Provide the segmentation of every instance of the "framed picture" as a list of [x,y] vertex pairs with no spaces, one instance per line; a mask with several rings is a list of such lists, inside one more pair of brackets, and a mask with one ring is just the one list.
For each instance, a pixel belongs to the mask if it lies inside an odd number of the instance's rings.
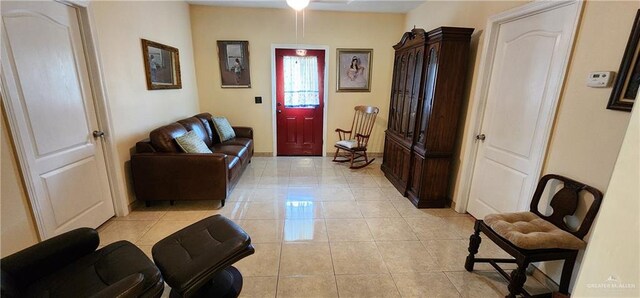
[[248,41],[217,41],[219,61],[221,76],[221,88],[250,88],[251,86]]
[[623,58],[607,107],[607,109],[627,111],[631,111],[637,95],[640,84],[640,60],[638,56],[640,55],[640,10],[638,10],[633,24],[633,28],[631,32]]
[[165,45],[144,39],[142,39],[143,56],[145,68],[147,87],[148,90],[170,89],[182,89],[179,60],[179,52],[177,48]]
[[371,86],[371,79],[372,59],[373,49],[337,49],[337,92],[370,92]]

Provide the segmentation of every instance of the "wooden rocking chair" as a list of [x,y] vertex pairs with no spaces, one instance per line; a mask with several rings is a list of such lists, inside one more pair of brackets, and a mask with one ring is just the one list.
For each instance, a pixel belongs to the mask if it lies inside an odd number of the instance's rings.
[[[379,111],[378,107],[364,106],[355,106],[355,113],[351,128],[348,132],[339,128],[335,130],[338,134],[340,140],[335,144],[336,152],[333,161],[336,162],[350,162],[350,169],[357,169],[365,167],[374,161],[376,159],[368,159],[366,151],[371,132],[375,123],[375,119]],[[344,156],[339,156],[339,150],[343,150],[348,153]],[[365,162],[359,165],[354,165],[354,163],[359,163],[361,162]]]

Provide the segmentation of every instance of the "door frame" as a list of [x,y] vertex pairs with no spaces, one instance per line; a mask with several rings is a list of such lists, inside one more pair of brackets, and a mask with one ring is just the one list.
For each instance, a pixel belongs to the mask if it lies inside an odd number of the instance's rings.
[[[471,115],[469,133],[463,143],[461,164],[460,169],[458,190],[454,198],[456,211],[462,213],[467,211],[473,176],[479,145],[475,136],[481,133],[482,124],[486,107],[489,85],[489,81],[495,56],[500,25],[523,18],[562,7],[575,4],[577,13],[570,39],[569,52],[562,64],[562,73],[560,77],[561,82],[556,90],[553,90],[554,94],[551,104],[553,108],[546,122],[543,141],[540,145],[542,149],[538,163],[535,166],[532,174],[540,178],[540,176],[547,152],[560,97],[564,86],[569,63],[572,58],[577,32],[582,16],[584,6],[582,1],[576,0],[568,1],[536,1],[489,17],[486,27],[485,41],[483,45],[482,54],[477,77],[478,86],[475,91],[473,105],[470,111]],[[533,179],[531,184],[525,186],[532,191],[537,182]]]
[[[79,18],[79,23],[89,77],[94,103],[94,107],[99,127],[105,132],[105,136],[100,143],[103,149],[109,187],[116,217],[129,214],[128,205],[123,186],[119,179],[120,174],[117,164],[117,149],[113,135],[114,131],[110,115],[110,110],[98,48],[95,27],[95,23],[89,1],[55,1],[62,4],[71,6],[77,9]],[[15,109],[10,101],[2,100],[11,140],[15,149],[21,173],[20,174],[31,206],[36,205],[36,193],[33,181],[28,174],[30,171],[26,161],[28,160],[24,148],[23,137],[17,132],[18,122],[15,116]],[[46,239],[44,232],[42,219],[36,208],[31,208],[40,240]],[[3,98],[8,99],[5,79],[3,75],[0,79],[0,94]]]
[[329,59],[329,46],[323,45],[312,45],[302,44],[298,45],[294,44],[271,44],[271,81],[272,93],[271,91],[272,107],[271,111],[272,117],[272,130],[273,134],[272,138],[273,142],[272,156],[277,156],[277,123],[276,114],[277,106],[276,93],[277,89],[276,82],[276,49],[299,49],[320,50],[324,51],[325,58],[324,81],[323,111],[322,156],[327,157],[326,145],[327,129],[327,120],[329,84],[329,67],[328,63]]

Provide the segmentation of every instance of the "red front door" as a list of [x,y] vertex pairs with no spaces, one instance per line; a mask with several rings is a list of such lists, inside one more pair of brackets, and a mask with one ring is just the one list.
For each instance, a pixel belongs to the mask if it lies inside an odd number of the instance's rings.
[[307,50],[303,56],[300,50],[288,49],[276,49],[276,82],[277,152],[279,156],[304,155],[317,156],[322,155],[323,134],[324,78],[325,58],[323,50]]

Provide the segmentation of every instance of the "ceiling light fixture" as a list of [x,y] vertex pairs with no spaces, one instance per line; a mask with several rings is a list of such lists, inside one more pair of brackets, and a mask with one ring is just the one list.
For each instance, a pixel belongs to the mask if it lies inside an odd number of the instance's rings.
[[[302,37],[304,40],[305,32],[305,9],[309,4],[310,0],[286,0],[286,2],[295,12],[295,35],[296,45],[298,45],[298,13],[302,10]],[[307,51],[299,48],[295,53],[299,56],[305,56]]]
[[297,11],[300,11],[307,7],[310,1],[308,0],[286,0],[286,3],[292,8]]

